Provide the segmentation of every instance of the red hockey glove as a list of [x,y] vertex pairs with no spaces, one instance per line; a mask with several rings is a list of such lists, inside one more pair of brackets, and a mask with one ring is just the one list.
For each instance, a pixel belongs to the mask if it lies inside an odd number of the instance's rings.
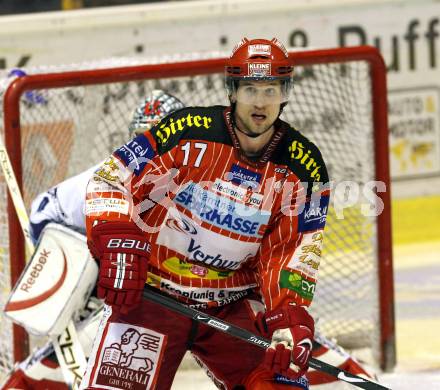
[[140,303],[144,286],[147,276],[147,268],[150,246],[141,230],[134,223],[128,222],[106,222],[94,226],[91,231],[91,238],[88,242],[89,248],[93,256],[98,259],[100,263],[98,281],[98,298],[104,299],[106,304],[119,307],[124,314]]
[[314,331],[314,320],[303,307],[290,304],[265,314],[262,322],[260,318],[259,327],[264,329],[267,336],[272,338],[271,345],[266,351],[264,364],[266,368],[276,374],[280,374],[294,380],[304,375],[308,368],[308,363],[311,356]]

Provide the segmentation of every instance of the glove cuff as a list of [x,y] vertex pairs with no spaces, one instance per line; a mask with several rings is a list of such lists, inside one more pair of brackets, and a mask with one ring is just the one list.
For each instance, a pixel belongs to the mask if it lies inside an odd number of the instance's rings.
[[271,337],[275,330],[285,328],[292,328],[297,325],[306,326],[314,335],[314,322],[313,318],[307,311],[304,307],[292,304],[289,304],[268,312],[264,315],[265,329],[267,329],[267,336]]

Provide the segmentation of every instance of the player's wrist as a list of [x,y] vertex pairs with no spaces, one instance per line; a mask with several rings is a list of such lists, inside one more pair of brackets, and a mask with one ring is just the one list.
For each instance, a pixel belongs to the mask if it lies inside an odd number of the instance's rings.
[[313,336],[314,332],[314,320],[313,318],[304,307],[292,304],[288,304],[267,312],[264,316],[264,327],[269,337],[271,337],[276,329],[293,328],[297,326],[304,326],[308,328]]

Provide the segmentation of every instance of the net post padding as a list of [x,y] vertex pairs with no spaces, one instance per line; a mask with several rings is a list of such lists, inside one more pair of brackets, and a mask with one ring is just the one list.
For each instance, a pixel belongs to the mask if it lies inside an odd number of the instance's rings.
[[[374,152],[376,180],[385,182],[387,191],[376,194],[384,204],[383,212],[377,217],[377,243],[379,303],[380,338],[380,367],[385,370],[391,370],[395,363],[394,310],[390,210],[390,187],[389,182],[387,106],[386,87],[386,70],[384,62],[377,49],[367,46],[358,47],[316,50],[288,53],[295,67],[351,61],[366,61],[369,65],[371,79],[372,109],[374,132]],[[6,91],[4,97],[4,115],[5,141],[18,182],[22,186],[22,167],[20,123],[20,97],[26,91],[42,88],[49,89],[70,86],[82,86],[115,82],[123,82],[171,77],[177,77],[223,73],[225,59],[210,59],[175,63],[134,66],[103,69],[32,75],[15,79]],[[9,198],[8,209],[10,228],[10,254],[12,283],[17,279],[24,265],[24,240],[12,204]],[[19,334],[18,342],[23,339]]]

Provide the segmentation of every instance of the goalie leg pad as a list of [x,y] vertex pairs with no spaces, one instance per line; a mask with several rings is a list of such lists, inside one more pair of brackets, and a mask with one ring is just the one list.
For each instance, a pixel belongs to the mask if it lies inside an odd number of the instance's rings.
[[63,332],[71,318],[83,307],[96,283],[98,268],[91,256],[86,244],[86,240],[84,236],[66,227],[56,224],[48,224],[43,231],[41,238],[31,259],[20,277],[11,294],[5,307],[5,314],[15,322],[24,327],[29,333],[41,336],[55,336]]

